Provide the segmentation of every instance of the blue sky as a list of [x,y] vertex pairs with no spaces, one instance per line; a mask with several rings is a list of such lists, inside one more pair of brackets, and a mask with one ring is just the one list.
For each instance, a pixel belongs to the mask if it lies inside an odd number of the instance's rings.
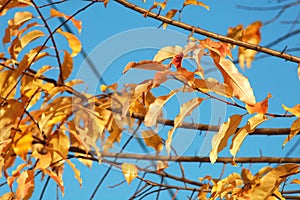
[[[96,4],[75,17],[83,21],[83,30],[79,37],[82,41],[83,47],[104,77],[105,82],[109,83],[118,82],[121,89],[123,83],[136,83],[153,76],[153,73],[144,71],[133,71],[122,77],[122,71],[128,62],[152,59],[157,50],[165,46],[174,45],[184,46],[189,32],[170,26],[165,30],[157,28],[161,23],[151,18],[145,18],[140,14],[132,11],[112,1],[105,9],[102,4]],[[269,111],[273,113],[284,113],[281,103],[291,107],[297,104],[300,96],[299,91],[300,87],[297,72],[297,65],[278,58],[267,57],[252,63],[251,69],[239,70],[248,77],[253,88],[257,101],[263,100],[269,92],[273,95],[269,102]],[[236,4],[247,5],[247,1],[209,1],[202,1],[210,6],[210,12],[203,8],[194,6],[186,7],[182,13],[182,21],[225,36],[228,28],[242,24],[246,26],[255,21],[260,20],[264,21],[272,18],[278,12],[274,10],[262,12],[237,9]],[[79,163],[75,162],[77,167],[81,170],[84,185],[80,188],[68,166],[64,175],[65,187],[65,194],[64,199],[85,199],[89,197],[107,168],[107,164],[94,163],[92,170]],[[299,138],[296,138],[287,145],[285,149],[280,149],[285,136],[268,137],[264,136],[248,136],[244,142],[237,156],[259,156],[260,149],[264,156],[284,156]],[[181,155],[199,155],[204,144],[204,154],[210,143],[211,133],[206,134],[188,130],[180,129],[176,132],[174,145],[179,149]],[[129,187],[126,183],[114,188],[107,188],[124,180],[122,173],[114,168],[108,176],[96,195],[94,199],[128,199],[134,192],[139,182],[135,179]],[[192,120],[196,122],[218,124],[219,120],[223,121],[233,114],[245,112],[231,107],[225,107],[216,102],[212,101],[200,106],[188,120]],[[279,23],[281,19],[295,19],[296,15],[294,10],[290,10],[277,21],[261,28],[262,38],[261,45],[268,44],[291,30],[291,26]],[[85,81],[86,85],[91,93],[99,92],[99,81],[85,63],[82,56],[78,55],[75,59],[75,70],[71,78],[79,78]],[[218,177],[222,170],[222,164],[204,164],[194,163],[184,165],[187,177],[195,180],[208,174]],[[166,117],[172,119],[178,112],[180,103],[185,102],[194,95],[188,96],[181,94],[166,105]],[[82,1],[73,1],[59,5],[60,10],[70,15],[87,3]],[[289,127],[294,119],[271,119],[263,124],[262,127]],[[274,49],[283,50],[287,44],[289,48],[299,46],[299,35],[276,45]],[[55,199],[55,185],[52,180],[46,191],[44,199]],[[173,82],[156,91],[157,95],[165,94],[177,85]],[[143,153],[142,149],[134,142],[125,149],[126,152],[138,152]],[[225,175],[235,171],[239,172],[242,167],[250,167],[248,165],[238,167],[226,166]],[[179,175],[178,164],[173,162],[167,172]],[[257,0],[251,2],[251,6],[269,6],[268,1]],[[43,184],[36,186],[36,191],[32,199],[38,199]],[[178,199],[185,199],[192,192],[179,192]],[[145,3],[138,0],[137,4],[149,9],[152,1]],[[264,165],[258,164],[252,164],[251,169],[254,173]],[[178,8],[178,4],[171,0],[167,8]],[[168,192],[161,193],[161,199],[171,199]],[[161,134],[165,136],[170,127],[162,127]],[[228,148],[219,155],[224,156],[230,156]],[[211,110],[220,107],[221,111],[211,115]],[[299,147],[290,156],[299,156]],[[204,39],[203,35],[195,35],[196,38]],[[150,196],[146,199],[154,199],[156,194]],[[159,182],[160,178],[154,177],[154,180]],[[128,137],[124,133],[124,141]],[[300,56],[299,52],[293,54]],[[217,72],[214,76],[220,76]],[[174,19],[179,19],[176,15]],[[1,25],[5,20],[1,20]],[[240,124],[245,124],[245,120]],[[172,185],[172,181],[167,181]],[[236,59],[236,50],[234,54]]]

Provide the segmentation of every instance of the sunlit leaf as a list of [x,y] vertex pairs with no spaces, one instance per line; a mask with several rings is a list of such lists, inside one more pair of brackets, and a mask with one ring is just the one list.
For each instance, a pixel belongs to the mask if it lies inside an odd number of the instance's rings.
[[14,199],[14,195],[16,195],[12,192],[10,192],[3,194],[0,198],[0,200],[13,200]]
[[59,29],[57,32],[64,36],[67,40],[70,48],[71,48],[72,52],[71,56],[73,57],[77,55],[81,50],[82,46],[80,41],[74,34],[67,32],[65,32]]
[[160,71],[168,69],[168,67],[163,64],[162,64],[159,62],[158,62],[147,60],[139,62],[138,63],[134,62],[129,62],[126,66],[123,71],[123,74],[127,72],[129,70],[134,68],[137,69],[138,69],[155,70]]
[[285,140],[284,141],[282,145],[283,146],[287,145],[285,144],[287,143],[295,136],[300,132],[300,118],[299,118],[295,120],[292,125],[291,125],[289,134]]
[[112,148],[114,143],[117,142],[119,143],[121,140],[122,133],[123,129],[121,129],[115,120],[114,118],[113,120],[110,127],[109,126],[108,130],[110,134],[107,138],[104,144],[103,145],[103,150],[104,152],[107,151]]
[[216,79],[212,78],[208,78],[206,79],[196,79],[192,82],[192,86],[195,88],[200,90],[201,91],[206,93],[213,92],[215,93],[229,98],[232,97],[233,93],[232,89],[227,84],[223,84],[217,81]]
[[82,185],[82,178],[80,177],[81,173],[80,170],[77,169],[74,163],[72,163],[69,159],[65,159],[65,160],[69,165],[72,169],[74,173],[75,178],[76,178],[80,185],[81,188]]
[[[165,17],[169,19],[172,19],[174,17],[178,10],[174,9],[170,9],[172,10],[168,11]],[[166,29],[166,28],[168,24],[169,23],[163,23],[163,28]]]
[[[50,13],[51,17],[62,17],[66,19],[69,19],[71,16],[66,15],[52,8],[51,7]],[[77,29],[80,34],[82,27],[82,22],[79,20],[74,19],[74,18],[73,16],[70,20]]]
[[184,4],[183,5],[183,6],[192,5],[196,5],[201,6],[207,9],[208,10],[209,10],[209,6],[208,6],[202,2],[201,1],[193,0],[185,0]]
[[117,83],[113,83],[112,85],[107,85],[103,84],[100,86],[100,90],[103,92],[106,92],[107,90],[111,90],[115,91],[117,89],[118,85]]
[[31,148],[33,139],[32,134],[30,132],[26,131],[27,132],[16,132],[16,133],[13,140],[14,141],[13,146],[14,152],[18,155],[25,161],[26,161],[26,157],[27,153]]
[[17,180],[18,186],[18,187],[16,191],[16,199],[28,200],[31,197],[34,190],[34,171],[32,170],[26,170],[21,173]]
[[271,99],[272,95],[269,93],[268,95],[263,101],[255,103],[254,105],[246,105],[246,109],[248,110],[249,114],[258,113],[265,114],[268,110],[268,101],[270,97]]
[[157,165],[156,169],[158,173],[159,173],[165,169],[168,168],[168,161],[163,161],[159,160],[158,162],[157,160]]
[[42,170],[42,172],[46,174],[52,178],[56,183],[59,187],[62,193],[63,196],[64,194],[64,186],[63,182],[62,177],[58,175],[54,172],[50,170],[46,169]]
[[180,46],[176,45],[174,46],[168,46],[164,47],[158,51],[156,55],[154,56],[153,61],[157,62],[161,62],[167,59],[172,58],[185,49]]
[[182,123],[184,118],[192,113],[192,111],[200,105],[203,99],[201,98],[195,98],[183,104],[180,109],[180,113],[175,117],[174,124],[173,128],[170,129],[168,133],[168,137],[166,141],[166,149],[169,154],[170,154],[171,149],[171,145],[173,134],[176,128],[180,126]]
[[239,130],[234,136],[232,140],[232,143],[230,148],[230,152],[233,157],[235,157],[237,152],[238,152],[242,143],[246,137],[249,133],[253,133],[258,125],[269,119],[264,115],[262,114],[257,114],[248,120],[247,124],[243,127],[239,129]]
[[[69,77],[72,72],[73,66],[73,60],[69,52],[65,50],[64,51],[64,60],[61,66],[61,73],[60,71],[61,75],[59,77],[58,83],[62,83]],[[61,80],[61,76],[62,78],[64,80]]]
[[[257,45],[258,44],[260,43],[261,39],[260,29],[262,25],[263,24],[259,21],[256,21],[248,26],[243,32],[242,41],[245,42]],[[256,55],[257,51],[251,49],[247,49],[243,47],[239,47],[238,57],[240,66],[241,66],[243,69],[246,61],[246,64],[247,68],[250,68],[251,64],[254,59],[255,55]]]
[[134,164],[124,163],[122,165],[122,172],[128,184],[130,184],[134,178],[135,179],[138,175],[138,171],[137,167]]
[[227,37],[233,38],[233,39],[241,41],[243,36],[243,26],[244,25],[240,24],[238,26],[231,28],[233,27],[228,28],[228,32]]
[[212,148],[211,152],[210,153],[210,159],[211,163],[215,163],[216,159],[217,161],[218,156],[217,154],[224,149],[227,145],[227,141],[231,135],[232,136],[235,133],[242,119],[242,115],[237,115],[237,114],[230,117],[227,122],[224,122],[220,127],[219,131],[213,137],[211,142]]
[[51,139],[49,143],[50,150],[53,149],[52,153],[52,157],[53,163],[55,163],[59,164],[62,159],[64,159],[67,157],[70,145],[69,139],[67,135],[62,131],[56,131],[51,137]]
[[300,104],[298,104],[291,108],[288,107],[283,104],[282,103],[282,107],[287,111],[291,113],[297,117],[300,118]]
[[146,131],[142,131],[142,136],[146,145],[155,149],[158,154],[163,148],[163,145],[162,138],[157,134],[153,131],[151,130],[144,130]]
[[168,95],[162,96],[159,97],[155,99],[155,101],[151,104],[150,104],[148,112],[146,114],[144,121],[146,126],[152,126],[156,124],[157,119],[159,116],[163,107],[173,96],[175,94],[179,91],[177,90],[172,90]]

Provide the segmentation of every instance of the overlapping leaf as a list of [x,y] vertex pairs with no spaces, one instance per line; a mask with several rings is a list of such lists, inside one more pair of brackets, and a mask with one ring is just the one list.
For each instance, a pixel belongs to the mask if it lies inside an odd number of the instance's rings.
[[138,171],[137,167],[134,164],[124,163],[122,165],[122,172],[128,184],[130,184],[134,178],[135,179],[138,175]]

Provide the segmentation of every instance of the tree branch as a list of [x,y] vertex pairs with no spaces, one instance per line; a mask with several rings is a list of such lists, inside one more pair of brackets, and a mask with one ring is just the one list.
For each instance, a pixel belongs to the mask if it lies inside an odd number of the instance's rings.
[[293,62],[298,63],[300,62],[300,58],[295,56],[271,49],[261,46],[248,43],[236,40],[225,36],[208,31],[188,24],[167,18],[167,17],[157,14],[153,12],[149,12],[145,9],[140,7],[125,0],[116,0],[114,1],[132,10],[138,12],[142,14],[147,13],[149,17],[153,18],[167,24],[173,25],[182,29],[190,31],[194,33],[196,33],[228,43],[236,45],[242,47],[271,55],[277,57]]

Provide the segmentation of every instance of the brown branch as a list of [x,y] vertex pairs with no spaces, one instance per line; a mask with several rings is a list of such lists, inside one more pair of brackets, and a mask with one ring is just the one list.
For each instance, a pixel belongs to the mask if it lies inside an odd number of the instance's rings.
[[208,31],[188,24],[174,20],[168,18],[153,12],[149,12],[145,9],[140,7],[125,0],[116,0],[114,1],[132,10],[138,12],[142,14],[147,13],[149,17],[153,18],[167,24],[173,25],[182,29],[190,31],[196,33],[228,43],[236,45],[242,47],[271,55],[277,57],[293,62],[298,63],[300,62],[300,58],[295,56],[271,49],[261,46],[248,43],[236,40],[225,36]]

